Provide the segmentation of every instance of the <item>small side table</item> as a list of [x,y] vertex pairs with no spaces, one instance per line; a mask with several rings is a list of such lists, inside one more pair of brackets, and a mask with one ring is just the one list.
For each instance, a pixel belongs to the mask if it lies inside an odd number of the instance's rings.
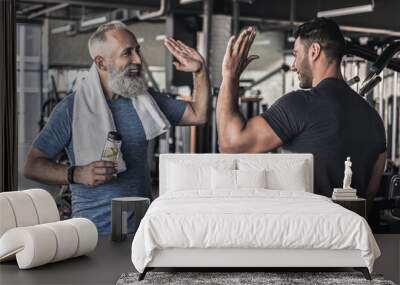
[[141,220],[144,216],[150,204],[150,199],[141,197],[121,197],[112,199],[112,215],[111,219],[112,233],[112,241],[121,241],[125,240],[128,232],[128,213],[133,210],[134,220],[136,230],[139,225]]
[[362,198],[355,198],[353,199],[332,199],[333,202],[338,204],[347,209],[352,211],[356,213],[364,218],[366,218],[366,199]]

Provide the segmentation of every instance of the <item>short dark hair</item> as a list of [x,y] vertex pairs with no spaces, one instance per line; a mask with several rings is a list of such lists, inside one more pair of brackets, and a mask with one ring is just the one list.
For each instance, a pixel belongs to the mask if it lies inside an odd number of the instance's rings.
[[330,59],[336,60],[340,62],[345,52],[345,41],[340,29],[336,23],[332,20],[324,18],[316,18],[299,26],[294,33],[294,37],[297,39],[299,36],[301,40],[308,42],[308,46],[309,45],[314,42],[319,43],[326,54]]

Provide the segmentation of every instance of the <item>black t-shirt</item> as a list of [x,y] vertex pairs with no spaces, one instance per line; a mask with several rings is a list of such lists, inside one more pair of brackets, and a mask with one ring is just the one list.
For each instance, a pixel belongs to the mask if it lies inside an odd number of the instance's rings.
[[285,95],[278,100],[262,115],[271,127],[283,142],[282,148],[286,151],[298,153],[312,153],[314,157],[314,193],[327,196],[331,196],[334,187],[342,187],[344,175],[344,162],[347,156],[351,156],[353,174],[351,187],[358,189],[358,196],[365,197],[374,164],[379,154],[386,151],[386,145],[385,130],[380,116],[363,98],[349,87],[345,81],[334,78],[326,78],[311,90],[298,90]]

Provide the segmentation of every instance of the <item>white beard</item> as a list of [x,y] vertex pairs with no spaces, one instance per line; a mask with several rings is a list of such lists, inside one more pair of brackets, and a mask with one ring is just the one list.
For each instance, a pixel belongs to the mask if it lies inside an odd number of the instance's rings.
[[108,84],[111,91],[115,94],[120,95],[124,97],[131,98],[136,96],[146,94],[148,87],[146,82],[141,74],[132,74],[135,73],[131,70],[136,70],[133,65],[128,65],[124,70],[120,71],[117,70],[112,66],[110,64],[108,74]]

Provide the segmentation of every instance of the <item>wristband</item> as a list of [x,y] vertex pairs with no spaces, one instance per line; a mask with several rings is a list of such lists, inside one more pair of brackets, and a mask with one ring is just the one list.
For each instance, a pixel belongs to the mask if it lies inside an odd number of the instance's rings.
[[74,178],[74,174],[75,166],[70,166],[69,168],[68,166],[67,173],[67,179],[69,184],[75,184]]

